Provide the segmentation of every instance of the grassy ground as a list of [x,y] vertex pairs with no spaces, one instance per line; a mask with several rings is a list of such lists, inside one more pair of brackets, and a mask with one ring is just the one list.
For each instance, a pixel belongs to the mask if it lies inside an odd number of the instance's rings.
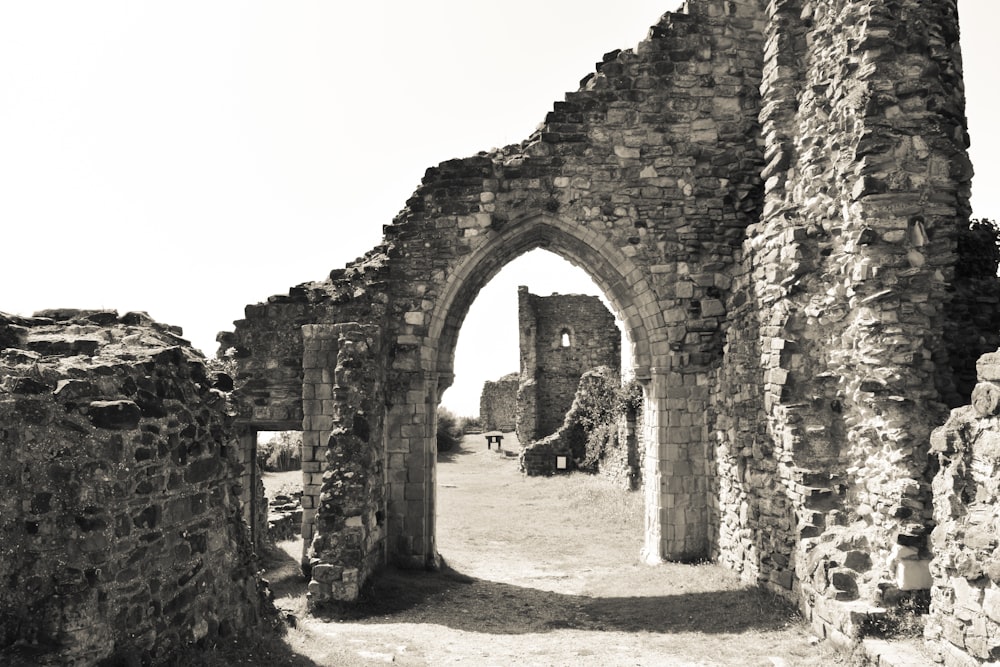
[[[639,562],[643,520],[641,495],[613,489],[601,479],[580,475],[531,479],[518,473],[516,459],[487,449],[481,435],[473,435],[438,461],[437,536],[445,566],[438,572],[386,570],[369,586],[360,604],[314,617],[305,614],[304,583],[297,568],[301,544],[289,541],[268,556],[268,576],[278,604],[296,624],[283,638],[222,650],[217,664],[314,665],[525,665],[804,666],[847,664],[847,660],[810,635],[792,608],[781,599],[740,583],[732,573],[710,564],[648,566]],[[517,449],[512,433],[503,440],[507,450]]]

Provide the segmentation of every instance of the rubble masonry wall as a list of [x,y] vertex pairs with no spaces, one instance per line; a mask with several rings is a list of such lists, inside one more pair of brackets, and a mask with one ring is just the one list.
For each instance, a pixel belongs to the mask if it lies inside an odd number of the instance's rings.
[[93,664],[103,659],[133,662],[157,661],[188,647],[255,632],[262,608],[248,524],[243,520],[241,477],[247,462],[233,428],[234,412],[229,404],[230,378],[208,374],[203,360],[174,329],[152,322],[145,314],[102,311],[48,311],[31,318],[0,315],[0,499],[0,645],[13,661],[34,664]]
[[484,431],[495,431],[509,432],[514,431],[516,426],[517,402],[517,392],[519,381],[519,373],[511,373],[495,381],[486,381],[481,394],[480,403],[480,420]]
[[978,363],[978,383],[973,391],[971,404],[952,410],[948,421],[932,433],[931,454],[940,466],[933,480],[935,526],[931,535],[933,554],[930,572],[933,578],[930,611],[924,635],[939,646],[947,667],[957,667],[997,660],[1000,654],[1000,500],[1000,351],[982,355]]

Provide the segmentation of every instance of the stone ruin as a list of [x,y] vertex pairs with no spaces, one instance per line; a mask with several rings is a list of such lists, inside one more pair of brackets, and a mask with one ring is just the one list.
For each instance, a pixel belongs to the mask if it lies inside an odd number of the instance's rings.
[[621,356],[620,344],[621,334],[614,321],[614,316],[596,296],[554,294],[548,297],[531,294],[525,285],[518,289],[518,322],[520,357],[520,375],[517,393],[516,429],[519,442],[524,445],[553,433],[560,428],[573,401],[581,376],[595,367],[607,367],[620,372]]
[[620,376],[620,347],[621,333],[615,323],[613,314],[594,296],[552,294],[549,298],[531,294],[525,285],[518,288],[518,321],[520,373],[506,375],[497,382],[485,382],[480,402],[480,414],[485,430],[517,430],[518,439],[523,445],[551,434],[561,427],[565,415],[572,404],[581,376],[588,370],[599,367],[613,368]]
[[0,314],[0,524],[0,655],[11,664],[144,664],[161,661],[183,649],[254,632],[263,614],[247,509],[253,487],[247,457],[236,436],[231,377],[208,371],[203,356],[193,351],[177,329],[153,322],[143,313],[59,310],[42,312],[28,318]]
[[[439,561],[435,539],[435,408],[452,381],[456,336],[475,295],[508,262],[533,248],[543,247],[586,269],[624,323],[643,397],[641,435],[646,562],[711,558],[798,604],[817,632],[834,641],[854,642],[930,596],[930,634],[948,665],[996,660],[1000,639],[992,556],[998,545],[993,479],[994,375],[987,361],[971,398],[961,388],[976,382],[966,365],[988,350],[996,328],[954,336],[953,313],[975,326],[993,326],[994,317],[977,317],[976,292],[962,291],[958,240],[969,223],[969,165],[956,0],[688,0],[680,10],[665,14],[636,49],[609,52],[525,142],[432,166],[374,250],[329,276],[252,306],[219,343],[236,365],[239,445],[229,445],[211,381],[180,348],[102,363],[115,338],[33,350],[24,342],[56,319],[5,323],[3,413],[5,485],[19,489],[2,517],[7,541],[20,549],[4,559],[4,641],[30,633],[71,643],[83,655],[98,655],[92,637],[119,637],[142,652],[224,631],[223,618],[252,621],[256,606],[236,493],[237,461],[259,430],[303,430],[303,565],[311,572],[310,605],[354,599],[366,578],[384,563],[433,568]],[[78,399],[67,360],[79,349],[98,363]],[[941,436],[930,437],[952,407],[971,401]],[[129,323],[73,325],[118,331]],[[150,386],[149,372],[179,379]],[[158,561],[168,548],[182,557]],[[195,596],[192,583],[214,593]]]
[[492,431],[513,432],[516,427],[517,403],[517,394],[520,373],[510,373],[495,381],[486,381],[481,394],[479,417],[484,431]]

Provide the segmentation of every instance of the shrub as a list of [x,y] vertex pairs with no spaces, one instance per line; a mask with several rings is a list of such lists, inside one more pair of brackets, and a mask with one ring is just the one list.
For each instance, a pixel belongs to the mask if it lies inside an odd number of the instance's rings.
[[624,384],[618,384],[616,376],[603,373],[594,377],[580,396],[584,411],[578,418],[586,434],[585,456],[578,463],[582,469],[595,470],[600,462],[608,452],[620,446],[619,437],[619,424],[623,418],[637,419],[642,405],[642,387],[634,379]]
[[437,414],[438,425],[437,426],[437,448],[439,452],[446,452],[452,450],[459,442],[463,435],[464,426],[463,421],[446,408],[438,407]]
[[463,433],[478,432],[482,430],[482,422],[480,417],[467,417],[462,419],[462,429]]
[[958,230],[956,250],[958,257],[955,267],[956,278],[992,278],[996,276],[1000,265],[1000,228],[996,222],[986,219],[973,219],[968,228]]

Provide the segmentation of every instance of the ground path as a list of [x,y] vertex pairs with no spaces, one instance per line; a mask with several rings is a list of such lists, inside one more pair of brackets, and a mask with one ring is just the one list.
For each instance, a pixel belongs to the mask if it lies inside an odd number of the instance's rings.
[[[681,666],[812,666],[846,664],[846,659],[812,636],[789,608],[773,598],[741,585],[731,573],[711,564],[646,566],[638,561],[642,542],[640,496],[611,489],[607,482],[582,475],[529,479],[518,472],[516,458],[486,448],[483,436],[467,436],[457,450],[441,455],[438,467],[438,547],[446,566],[436,573],[388,571],[358,610],[317,620],[305,614],[301,598],[305,583],[294,576],[295,562],[291,557],[269,574],[279,604],[297,617],[297,627],[286,635],[284,646],[260,665],[398,665]],[[503,440],[509,451],[517,446],[511,433]],[[297,553],[298,544],[284,543],[288,552]]]

